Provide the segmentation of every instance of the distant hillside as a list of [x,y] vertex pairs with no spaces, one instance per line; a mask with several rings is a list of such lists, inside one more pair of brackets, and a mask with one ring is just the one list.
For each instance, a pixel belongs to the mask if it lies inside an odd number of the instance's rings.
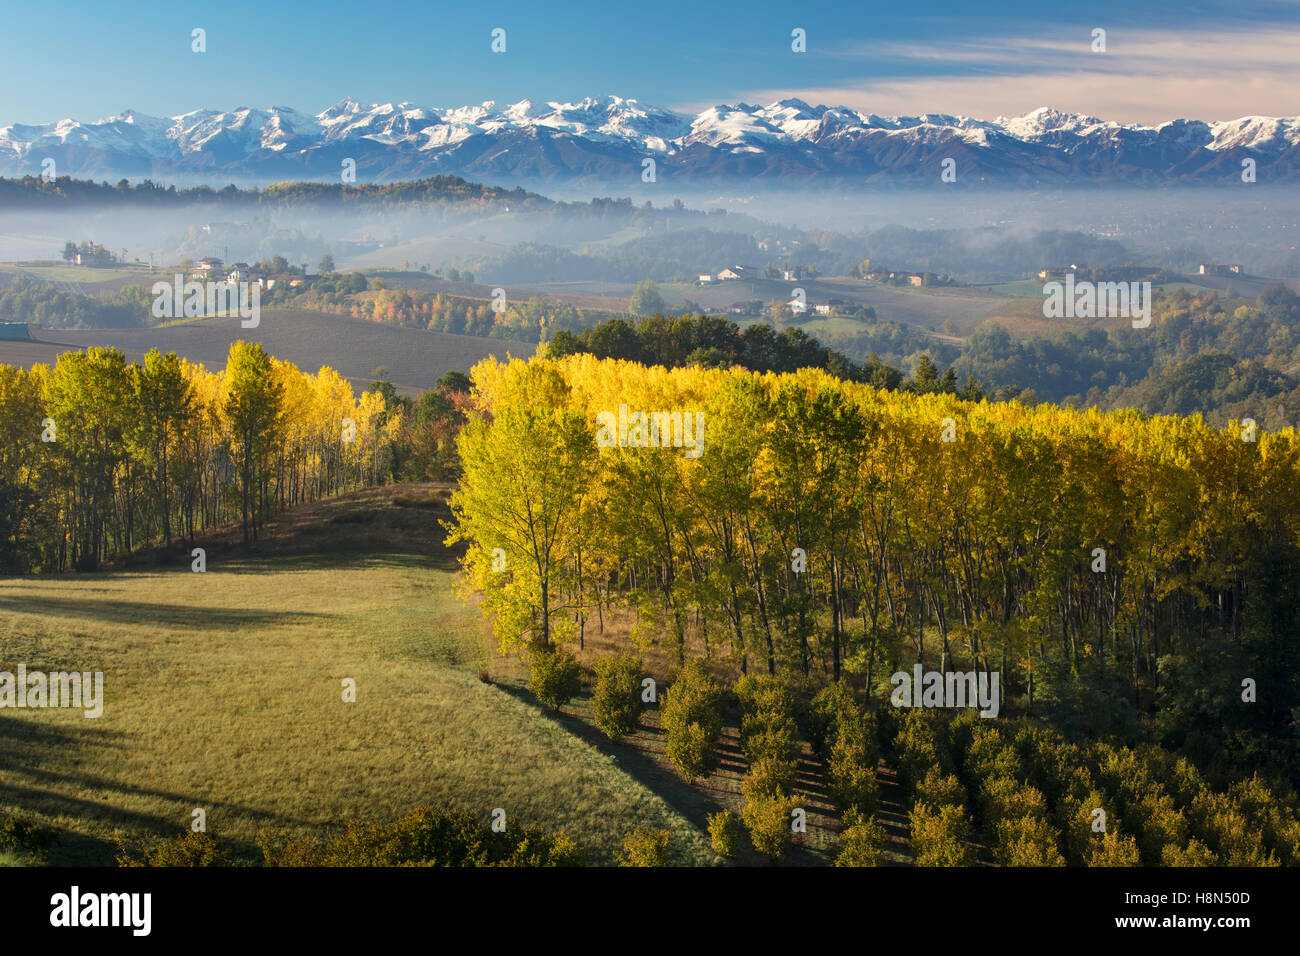
[[[224,367],[230,344],[239,339],[260,343],[272,354],[313,372],[323,365],[334,367],[360,390],[380,376],[388,379],[401,393],[412,394],[431,387],[449,370],[466,370],[488,355],[531,355],[535,346],[461,335],[398,328],[333,314],[263,309],[258,329],[242,329],[238,318],[211,318],[150,329],[34,331],[35,342],[0,342],[0,363],[29,367],[36,363],[52,363],[61,352],[93,346],[113,346],[125,352],[129,360],[138,360],[151,348],[174,352],[211,369]],[[375,376],[376,368],[387,369],[386,375]]]

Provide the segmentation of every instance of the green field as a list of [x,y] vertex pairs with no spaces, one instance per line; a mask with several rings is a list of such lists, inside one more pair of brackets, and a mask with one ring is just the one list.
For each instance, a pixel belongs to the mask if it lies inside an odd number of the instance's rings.
[[[420,804],[453,804],[483,815],[504,807],[509,821],[565,831],[608,863],[624,835],[641,825],[667,829],[682,863],[713,862],[703,835],[663,799],[621,768],[608,749],[574,735],[512,682],[484,683],[478,670],[500,668],[502,659],[488,649],[480,617],[455,596],[450,557],[411,549],[430,535],[437,512],[389,492],[366,492],[288,514],[272,527],[262,554],[241,555],[231,539],[211,541],[206,575],[189,572],[187,557],[168,567],[60,577],[0,579],[0,670],[103,670],[105,713],[96,720],[68,710],[6,710],[0,717],[0,812],[19,810],[65,832],[48,856],[51,864],[112,864],[117,830],[133,844],[182,833],[195,808],[205,808],[210,832],[233,841],[240,854],[255,859],[255,834],[262,825],[298,832],[362,813],[396,814]],[[356,680],[357,702],[342,702],[342,679]]]
[[48,263],[35,264],[21,263],[0,263],[0,272],[12,274],[24,274],[43,281],[86,286],[90,292],[100,288],[116,288],[126,284],[149,284],[165,274],[166,270],[151,271],[147,265],[127,265],[105,268]]
[[1035,279],[1026,279],[1002,283],[983,287],[1002,295],[1014,297],[1041,297],[1044,281]]

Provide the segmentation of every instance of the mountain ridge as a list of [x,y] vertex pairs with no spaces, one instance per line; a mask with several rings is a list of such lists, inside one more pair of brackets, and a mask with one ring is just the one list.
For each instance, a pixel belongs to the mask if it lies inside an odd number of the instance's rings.
[[358,179],[382,182],[447,173],[512,184],[564,182],[640,182],[646,157],[656,161],[656,177],[690,184],[761,179],[773,185],[915,184],[938,179],[943,159],[956,159],[958,179],[1052,186],[1088,183],[1171,184],[1240,182],[1241,159],[1255,159],[1261,182],[1300,182],[1300,117],[1247,116],[1218,122],[1178,118],[1153,126],[1120,123],[1043,106],[1020,116],[987,120],[952,114],[886,116],[788,98],[763,107],[744,103],[716,105],[691,115],[616,96],[601,96],[570,102],[483,104],[438,109],[410,103],[365,104],[348,97],[314,115],[281,106],[194,110],[171,117],[154,117],[131,109],[90,123],[68,118],[49,123],[0,126],[0,175],[40,174],[44,160],[53,158],[58,175],[85,177],[181,176],[262,180],[335,175],[345,159],[354,160]]

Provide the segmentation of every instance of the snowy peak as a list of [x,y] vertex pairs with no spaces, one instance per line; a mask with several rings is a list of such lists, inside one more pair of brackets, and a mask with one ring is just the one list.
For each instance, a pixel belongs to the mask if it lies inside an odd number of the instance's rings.
[[585,177],[619,182],[649,154],[669,162],[666,171],[685,179],[722,179],[753,174],[755,156],[763,155],[762,176],[804,184],[815,179],[862,182],[886,174],[903,178],[930,176],[929,162],[954,150],[979,159],[981,176],[1078,181],[1206,180],[1222,176],[1224,152],[1245,152],[1273,165],[1274,178],[1300,178],[1300,118],[1250,116],[1214,122],[1178,118],[1155,126],[1124,124],[1044,106],[1020,116],[983,119],[939,113],[904,116],[876,115],[841,106],[812,105],[793,96],[761,107],[746,103],[718,104],[693,115],[666,110],[613,94],[567,102],[527,100],[436,108],[406,102],[367,104],[348,97],[312,116],[284,106],[197,110],[164,119],[129,110],[91,123],[69,118],[48,124],[0,126],[0,175],[39,173],[44,157],[55,156],[60,173],[102,176],[107,171],[180,175],[218,168],[232,176],[298,175],[325,167],[324,157],[352,156],[371,179],[448,172],[507,180],[528,174],[553,179]]

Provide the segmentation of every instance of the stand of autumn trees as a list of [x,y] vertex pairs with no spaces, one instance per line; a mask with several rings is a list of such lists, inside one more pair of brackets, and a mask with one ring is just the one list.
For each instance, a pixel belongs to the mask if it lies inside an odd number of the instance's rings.
[[259,345],[236,342],[223,372],[211,372],[171,353],[149,352],[141,365],[128,363],[118,349],[96,348],[62,354],[53,368],[0,366],[0,571],[94,569],[149,544],[191,540],[200,529],[240,522],[245,542],[253,542],[266,517],[285,507],[384,480],[392,470],[388,451],[405,420],[380,389],[355,396],[350,384],[329,367],[311,375],[266,354]]
[[[564,358],[482,363],[472,372],[478,409],[458,439],[465,473],[453,504],[452,539],[469,542],[464,567],[505,649],[535,652],[576,643],[619,607],[635,616],[634,642],[663,641],[679,662],[695,656],[729,660],[740,673],[768,672],[821,683],[847,680],[883,700],[891,673],[919,660],[936,669],[1000,671],[1006,711],[1045,716],[1070,733],[1161,740],[1193,756],[1295,773],[1300,573],[1300,444],[1294,431],[1255,434],[1237,423],[1217,428],[1201,420],[961,400],[952,394],[908,394],[840,380],[821,370],[762,375],[737,369],[661,368],[574,354]],[[630,410],[704,413],[703,453],[690,459],[682,448],[597,447],[597,414]]]

